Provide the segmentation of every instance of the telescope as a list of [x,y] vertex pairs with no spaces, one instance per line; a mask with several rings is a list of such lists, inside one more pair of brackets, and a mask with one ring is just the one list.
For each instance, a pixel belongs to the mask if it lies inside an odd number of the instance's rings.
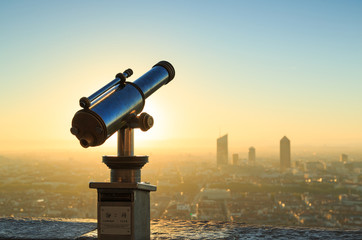
[[166,61],[160,61],[142,76],[132,83],[125,80],[134,73],[130,68],[122,73],[118,73],[115,79],[88,97],[84,97],[80,99],[80,105],[83,109],[76,113],[72,121],[71,133],[77,137],[84,148],[98,146],[102,144],[113,134],[120,129],[128,124],[136,123],[138,119],[141,130],[146,131],[153,125],[153,118],[147,114],[142,114],[137,118],[134,117],[143,110],[145,104],[145,100],[162,86],[170,82],[175,77],[175,71],[172,65]]
[[83,148],[101,146],[113,133],[118,132],[118,156],[103,156],[103,161],[110,169],[110,182],[90,182],[88,187],[97,189],[98,198],[97,205],[97,240],[113,240],[117,239],[128,240],[145,240],[150,239],[150,191],[156,191],[157,187],[148,183],[141,182],[141,169],[148,161],[148,156],[133,156],[133,149],[134,142],[133,135],[133,128],[139,128],[145,132],[152,127],[154,122],[152,117],[146,113],[141,113],[144,107],[146,99],[164,85],[169,83],[175,76],[175,71],[172,65],[166,61],[161,61],[134,82],[125,81],[134,73],[130,68],[121,73],[117,73],[116,78],[88,97],[82,97],[79,102],[82,109],[75,113],[72,122],[71,133],[76,136]]

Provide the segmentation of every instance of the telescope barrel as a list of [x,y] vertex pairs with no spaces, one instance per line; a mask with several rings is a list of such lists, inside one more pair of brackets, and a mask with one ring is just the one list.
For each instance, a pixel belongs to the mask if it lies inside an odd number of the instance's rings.
[[[140,113],[143,109],[145,103],[145,99],[147,98],[161,87],[171,81],[175,75],[175,71],[172,65],[164,60],[155,65],[147,72],[142,76],[133,82],[125,82],[124,87],[114,88],[117,84],[117,78],[93,94],[88,98],[89,102],[89,106],[77,112],[73,118],[71,131],[80,141],[80,143],[83,147],[96,146],[103,144],[105,140],[118,130],[125,126],[131,115]],[[123,73],[124,79],[132,74],[127,70]],[[94,103],[90,104],[90,102],[96,100]],[[80,102],[86,98],[82,98]]]
[[138,86],[139,86],[146,98],[148,97],[157,90],[163,85],[168,83],[169,82],[173,79],[175,75],[175,71],[172,65],[169,63],[165,61],[160,61],[162,62],[157,63],[153,68],[134,82]]

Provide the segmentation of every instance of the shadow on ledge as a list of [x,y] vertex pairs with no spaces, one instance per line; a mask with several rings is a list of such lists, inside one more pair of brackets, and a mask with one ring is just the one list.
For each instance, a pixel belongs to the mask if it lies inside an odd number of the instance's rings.
[[[228,240],[235,239],[359,239],[362,235],[362,230],[343,230],[304,228],[270,227],[264,226],[254,226],[238,223],[203,221],[160,220],[151,220],[151,239],[155,240],[162,239],[224,239]],[[29,240],[51,240],[55,239],[60,240],[97,240],[96,224],[96,220],[92,219],[51,219],[47,218],[41,219],[24,218],[20,219],[14,218],[0,218],[0,239]]]

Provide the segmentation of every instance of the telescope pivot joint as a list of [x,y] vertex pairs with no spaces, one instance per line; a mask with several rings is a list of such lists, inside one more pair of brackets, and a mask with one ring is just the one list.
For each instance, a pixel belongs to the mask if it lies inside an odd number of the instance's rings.
[[153,126],[154,122],[154,120],[152,116],[145,112],[144,112],[137,116],[134,114],[131,115],[129,120],[128,123],[128,127],[131,128],[139,128],[143,131],[147,131],[148,130]]

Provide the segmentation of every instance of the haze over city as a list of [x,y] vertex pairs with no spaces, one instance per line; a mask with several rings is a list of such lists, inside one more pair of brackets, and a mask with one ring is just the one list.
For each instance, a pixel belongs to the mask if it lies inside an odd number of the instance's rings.
[[[318,227],[325,234],[360,236],[362,225],[362,43],[362,1],[313,0],[303,1],[276,0],[178,1],[157,0],[153,1],[79,0],[49,1],[1,0],[0,5],[0,102],[1,106],[0,129],[0,229],[10,226],[18,229],[16,221],[31,225],[31,218],[47,219],[62,218],[98,221],[96,237],[107,239],[116,234],[142,240],[153,234],[165,238],[152,222],[164,227],[166,233],[172,231],[169,223],[173,223],[178,235],[182,225],[190,225],[197,240],[212,224],[218,233],[230,235],[231,239],[246,235],[227,230],[232,226],[249,229],[250,223],[257,229],[267,229],[282,237],[274,228],[300,233]],[[104,94],[97,103],[90,106],[85,98],[80,114],[79,98],[88,96],[115,78],[119,81],[112,90]],[[144,111],[153,116],[154,126],[146,132],[135,130],[133,155],[130,127],[150,127],[153,122],[151,118],[133,115],[140,114],[145,101]],[[130,67],[134,72],[126,84],[121,80],[131,72],[115,76]],[[119,148],[116,135],[106,138],[119,129]],[[4,237],[0,238],[19,240],[19,236]]]

